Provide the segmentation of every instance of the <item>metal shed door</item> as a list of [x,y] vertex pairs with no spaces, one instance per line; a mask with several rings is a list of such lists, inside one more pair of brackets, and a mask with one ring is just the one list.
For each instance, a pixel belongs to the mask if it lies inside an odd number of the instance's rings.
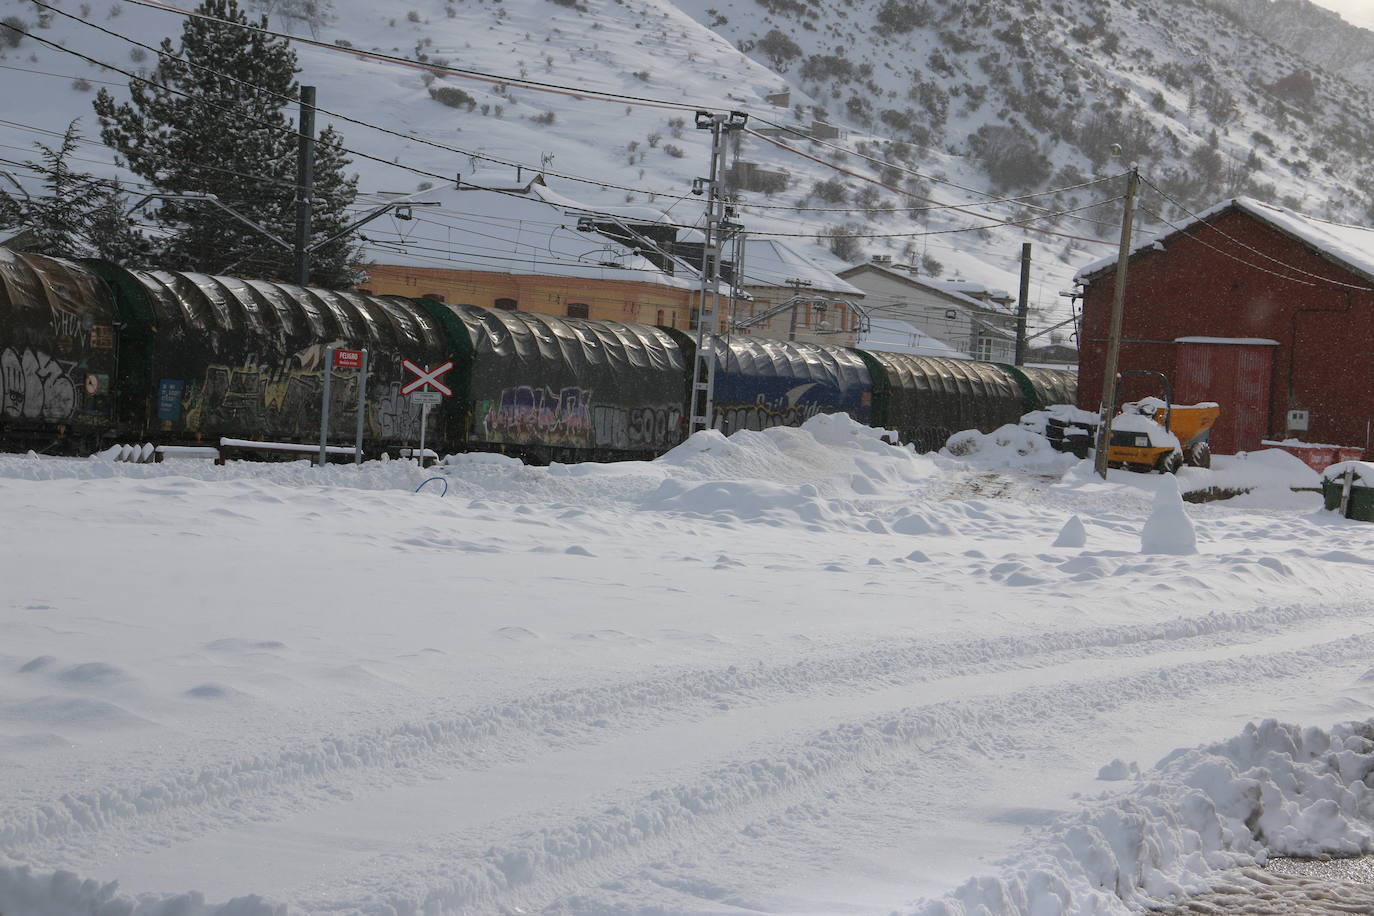
[[1267,429],[1272,358],[1275,346],[1266,344],[1219,342],[1179,342],[1175,399],[1180,405],[1214,400],[1221,405],[1221,413],[1211,433],[1210,441],[1213,453],[1227,454],[1258,449]]

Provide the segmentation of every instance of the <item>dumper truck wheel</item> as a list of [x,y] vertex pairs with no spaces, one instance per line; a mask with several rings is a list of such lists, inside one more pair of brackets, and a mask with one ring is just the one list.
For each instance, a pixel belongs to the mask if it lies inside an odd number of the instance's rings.
[[1166,454],[1160,458],[1157,466],[1162,473],[1171,474],[1176,474],[1184,463],[1184,456],[1177,451],[1173,451]]
[[1189,446],[1185,449],[1184,456],[1185,463],[1190,466],[1202,468],[1210,468],[1211,455],[1209,443],[1202,441]]

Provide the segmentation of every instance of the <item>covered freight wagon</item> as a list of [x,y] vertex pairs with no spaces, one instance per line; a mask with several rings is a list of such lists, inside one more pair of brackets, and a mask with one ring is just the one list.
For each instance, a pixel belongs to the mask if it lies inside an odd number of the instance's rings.
[[99,446],[101,437],[112,429],[113,387],[116,368],[116,308],[113,296],[94,273],[79,263],[0,249],[0,448],[90,451]]
[[740,430],[757,430],[777,426],[798,426],[819,413],[846,413],[857,422],[868,423],[872,415],[872,382],[869,369],[857,351],[844,348],[752,337],[733,337],[717,348],[712,427],[728,435]]
[[1029,367],[1007,367],[1010,371],[1024,378],[1023,387],[1034,400],[1027,409],[1043,409],[1053,405],[1072,405],[1076,403],[1077,395],[1077,373],[1072,370]]
[[534,462],[637,459],[649,459],[677,445],[684,438],[689,369],[686,355],[670,332],[650,325],[588,320],[430,302],[426,308],[446,310],[459,321],[471,359],[466,381],[469,417],[465,432],[465,448],[499,451]]
[[921,452],[939,450],[953,433],[974,428],[988,433],[1001,425],[1016,422],[1027,409],[1028,399],[1017,379],[1008,368],[1000,364],[876,351],[861,351],[873,373],[874,425],[896,430],[902,442],[912,444]]
[[[409,445],[418,440],[420,408],[399,393],[405,377],[401,359],[436,365],[450,359],[450,344],[439,322],[404,298],[370,296],[254,280],[165,271],[128,271],[110,264],[95,264],[117,295],[126,324],[122,333],[120,416],[139,435],[166,441],[197,441],[225,436],[272,441],[318,442],[326,348],[368,349],[370,362],[366,395],[365,434],[373,447]],[[333,368],[329,434],[339,440],[352,440],[356,424],[359,371]],[[431,417],[430,438],[442,442],[446,435],[443,412]]]

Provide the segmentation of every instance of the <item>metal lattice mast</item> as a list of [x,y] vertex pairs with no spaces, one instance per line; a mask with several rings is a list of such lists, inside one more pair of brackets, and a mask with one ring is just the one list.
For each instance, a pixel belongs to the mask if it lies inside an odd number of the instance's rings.
[[747,115],[741,112],[719,113],[700,111],[696,113],[696,128],[712,132],[710,172],[709,177],[696,179],[693,192],[706,194],[706,221],[703,247],[700,296],[696,324],[696,350],[694,360],[692,402],[689,433],[712,428],[715,355],[718,338],[716,323],[720,303],[721,255],[728,233],[726,226],[726,199],[723,189],[724,144],[727,135],[742,128],[747,121]]

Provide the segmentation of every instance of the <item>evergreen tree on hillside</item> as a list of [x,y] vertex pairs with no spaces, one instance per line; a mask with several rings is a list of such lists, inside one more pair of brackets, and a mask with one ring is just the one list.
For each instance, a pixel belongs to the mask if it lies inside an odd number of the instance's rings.
[[41,175],[42,194],[35,194],[15,182],[12,188],[0,187],[0,229],[25,230],[29,239],[21,248],[26,251],[51,256],[96,257],[122,264],[136,264],[145,259],[149,251],[148,241],[138,230],[128,208],[128,202],[118,183],[99,179],[71,168],[70,160],[81,140],[74,120],[64,133],[60,147],[55,149],[38,143],[39,159],[23,163],[28,169]]
[[[260,32],[196,18],[186,19],[178,48],[164,38],[150,84],[132,80],[129,103],[118,103],[103,89],[94,102],[102,127],[102,140],[119,153],[123,164],[164,192],[213,194],[226,205],[287,242],[294,238],[297,133],[287,114],[298,94],[296,58],[287,41]],[[294,253],[213,204],[169,199],[157,207],[156,220],[174,233],[158,260],[170,268],[294,280]],[[316,149],[313,229],[318,239],[342,227],[356,191],[356,180],[346,176],[339,134],[328,127]],[[328,286],[350,285],[346,238],[318,253],[311,281]],[[205,0],[197,10],[207,16],[247,25],[248,21],[235,0]]]

